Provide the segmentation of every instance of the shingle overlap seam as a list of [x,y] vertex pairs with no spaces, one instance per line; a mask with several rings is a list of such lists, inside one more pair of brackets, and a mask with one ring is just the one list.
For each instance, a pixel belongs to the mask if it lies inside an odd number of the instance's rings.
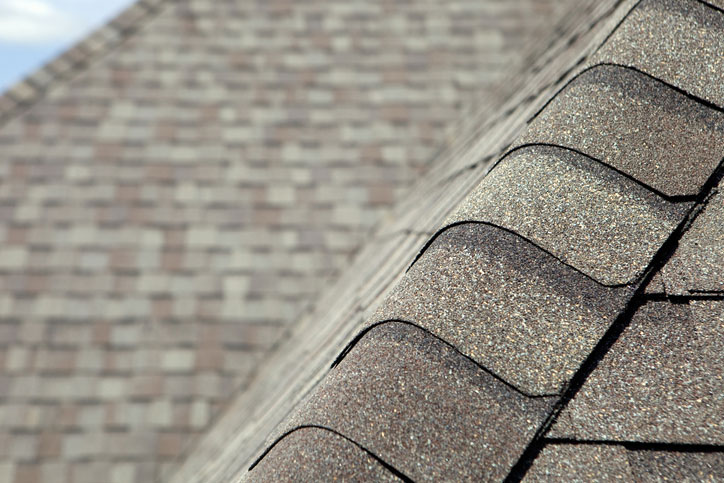
[[724,452],[724,445],[683,443],[655,442],[630,441],[622,440],[590,440],[563,438],[542,438],[545,444],[587,445],[620,446],[628,450],[645,450],[708,453],[720,453]]
[[486,225],[509,233],[529,243],[539,250],[561,263],[575,272],[579,274],[601,286],[609,288],[620,288],[633,285],[638,281],[635,280],[629,283],[615,284],[610,285],[604,284],[553,254],[548,250],[542,247],[533,240],[526,237],[518,233],[514,230],[491,222],[475,220],[464,220],[447,224],[435,232],[429,240],[425,243],[406,270],[407,273],[424,255],[427,250],[435,241],[438,238],[450,229],[463,225]]
[[549,147],[569,151],[581,155],[610,169],[655,194],[663,199],[674,203],[691,202],[697,199],[697,195],[668,195],[639,180],[633,176],[615,167],[596,157],[590,155],[578,149],[572,147],[554,143],[538,142],[531,142],[516,146],[508,151],[490,168],[489,172],[491,172],[503,161],[509,156],[522,149],[538,146]]
[[473,363],[486,373],[516,392],[528,398],[546,398],[560,395],[560,393],[532,394],[522,390],[499,375],[462,352],[453,344],[413,321],[401,319],[386,319],[374,323],[365,328],[354,337],[331,364],[329,369],[334,369],[349,353],[362,338],[372,329],[379,326],[390,323],[400,323],[409,325],[424,332],[428,336],[440,341],[453,350],[461,356]]
[[376,454],[365,447],[356,441],[333,429],[324,426],[311,424],[312,425],[300,425],[284,433],[267,446],[261,455],[252,463],[248,469],[249,471],[253,470],[264,457],[273,450],[276,445],[287,436],[301,429],[310,428],[326,431],[334,434],[353,444],[375,460],[386,469],[401,480],[405,482],[410,482],[414,481],[396,468],[385,461]]
[[702,98],[694,94],[657,77],[634,66],[612,62],[598,62],[583,69],[570,79],[526,122],[529,124],[535,120],[562,92],[581,76],[597,68],[608,66],[626,69],[637,73],[647,77],[667,87],[688,98],[716,111],[724,112],[724,106],[720,106],[712,102]]

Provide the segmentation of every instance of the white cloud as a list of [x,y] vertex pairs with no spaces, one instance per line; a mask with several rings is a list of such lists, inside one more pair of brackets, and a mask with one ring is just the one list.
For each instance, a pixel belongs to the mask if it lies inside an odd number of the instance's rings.
[[51,44],[64,43],[74,39],[81,33],[85,31],[84,23],[70,13],[62,11],[46,0],[0,0],[0,41],[15,44]]

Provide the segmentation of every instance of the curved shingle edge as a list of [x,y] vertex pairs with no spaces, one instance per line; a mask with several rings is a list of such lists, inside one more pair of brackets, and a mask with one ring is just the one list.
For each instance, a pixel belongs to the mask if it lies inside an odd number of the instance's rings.
[[274,448],[277,444],[289,435],[301,429],[312,428],[330,432],[352,444],[364,452],[401,480],[405,482],[410,482],[414,481],[396,468],[362,445],[334,429],[319,425],[309,424],[311,425],[299,425],[285,432],[279,436],[271,443],[267,447],[253,462],[249,467],[247,471],[252,471]]

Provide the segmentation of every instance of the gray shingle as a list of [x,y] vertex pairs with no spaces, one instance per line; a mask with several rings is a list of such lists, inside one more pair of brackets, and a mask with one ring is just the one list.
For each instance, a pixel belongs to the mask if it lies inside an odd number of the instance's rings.
[[291,428],[303,425],[317,425],[333,429],[361,445],[414,480],[469,479],[499,480],[505,476],[544,419],[553,402],[553,398],[527,398],[494,378],[448,345],[420,329],[405,323],[391,322],[371,329],[301,406],[286,427]]
[[566,149],[546,146],[529,146],[513,152],[501,161],[448,220],[449,223],[464,221],[484,221],[510,229],[532,241],[561,260],[606,285],[628,284],[640,277],[653,256],[683,217],[690,204],[669,202],[621,174],[589,158]]
[[536,482],[565,481],[573,483],[581,483],[595,481],[627,481],[631,479],[631,471],[624,448],[618,446],[598,445],[565,445],[547,445],[534,462],[523,481],[528,482]]
[[549,143],[572,148],[600,160],[668,196],[696,195],[720,161],[724,150],[724,114],[691,99],[664,84],[636,71],[616,66],[602,65],[585,72],[568,86],[535,118],[530,127],[516,144]]
[[712,292],[724,292],[724,243],[724,196],[719,192],[712,197],[705,209],[696,219],[689,230],[683,236],[675,253],[661,271],[661,275],[666,293],[673,295],[688,295],[693,293]]
[[348,440],[332,432],[318,428],[301,428],[282,438],[247,476],[246,481],[255,482],[307,481],[401,481],[374,458]]
[[562,444],[546,445],[523,480],[527,482],[542,481],[564,481],[577,482],[600,481],[636,481],[640,482],[659,481],[695,482],[702,481],[718,481],[724,478],[724,453],[707,453],[648,450],[631,450],[619,445]]
[[720,481],[724,480],[724,452],[702,453],[696,452],[658,451],[638,450],[640,451],[626,451],[634,477],[638,481],[664,481],[685,482]]
[[633,293],[633,288],[607,288],[573,270],[517,235],[487,224],[470,223],[454,226],[441,233],[415,264],[373,317],[371,323],[394,319],[406,320],[421,326],[456,346],[459,350],[527,394],[554,394],[561,389],[609,326]]
[[724,108],[724,84],[721,80],[724,72],[724,13],[695,0],[646,0],[637,6],[609,40],[592,59],[593,63],[610,62],[634,67],[692,94]]
[[724,444],[724,378],[721,371],[724,361],[724,301],[696,301],[690,305],[659,302],[646,304],[636,314],[627,328],[558,419],[551,432],[552,436],[595,440],[606,439],[636,441],[717,444]]

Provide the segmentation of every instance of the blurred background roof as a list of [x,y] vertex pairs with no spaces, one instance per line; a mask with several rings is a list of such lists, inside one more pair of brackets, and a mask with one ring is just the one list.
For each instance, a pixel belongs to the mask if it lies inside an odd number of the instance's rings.
[[30,0],[0,0],[0,71],[0,93],[86,35],[92,30],[100,26],[130,4],[131,0]]

